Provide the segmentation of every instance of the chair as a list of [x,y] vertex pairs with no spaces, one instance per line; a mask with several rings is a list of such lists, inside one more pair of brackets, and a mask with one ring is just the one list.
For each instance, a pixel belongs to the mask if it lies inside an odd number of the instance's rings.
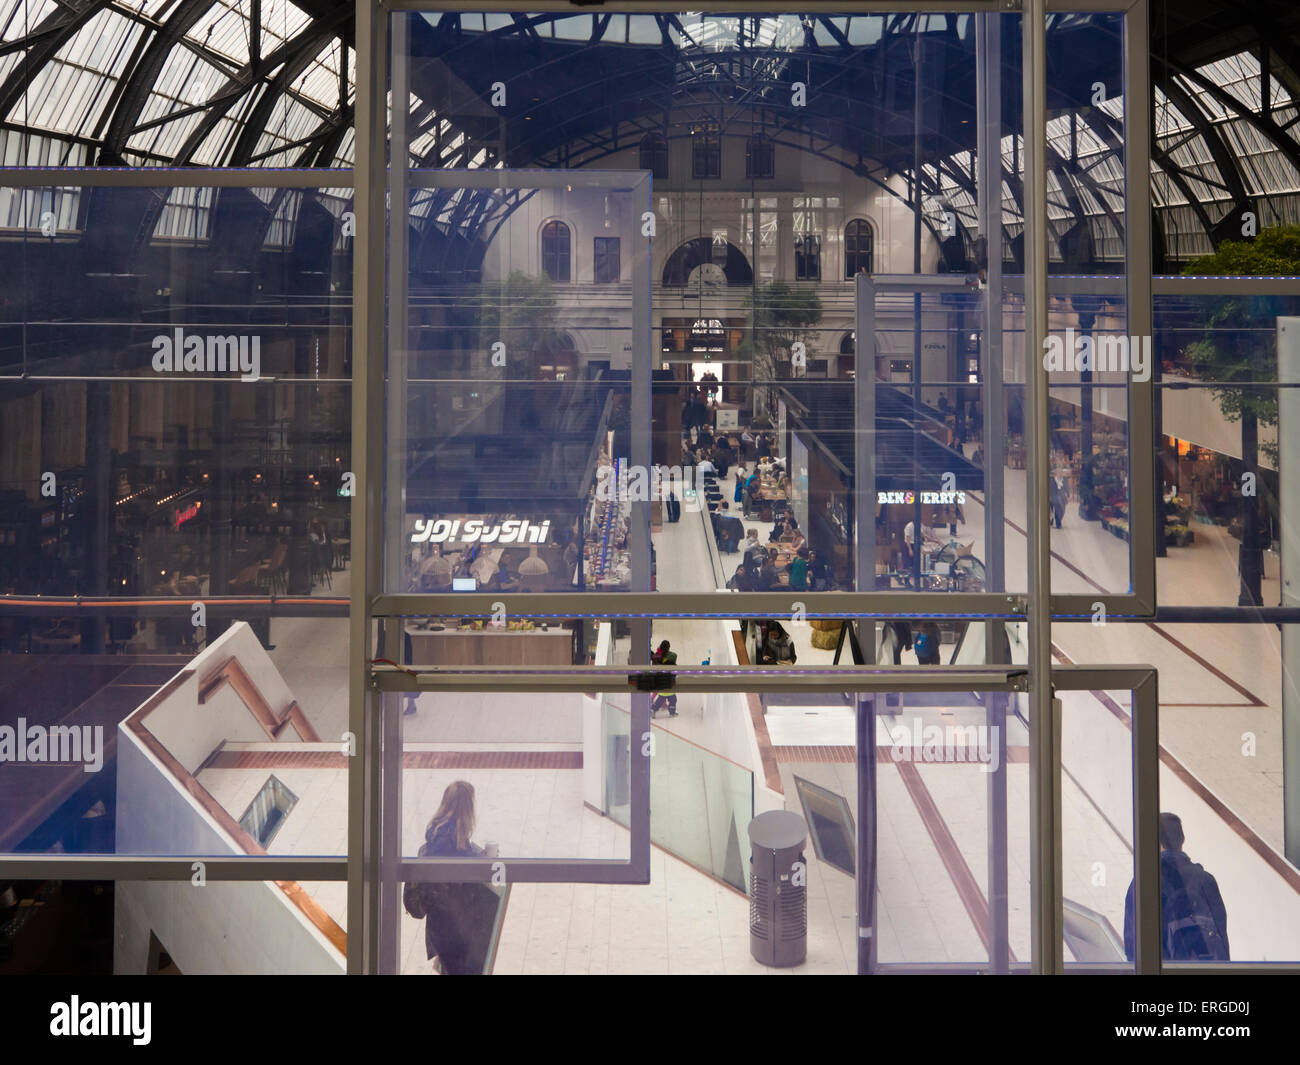
[[258,569],[258,579],[262,586],[270,590],[273,595],[282,588],[287,593],[287,563],[288,544],[281,542],[276,545],[269,561],[260,565]]

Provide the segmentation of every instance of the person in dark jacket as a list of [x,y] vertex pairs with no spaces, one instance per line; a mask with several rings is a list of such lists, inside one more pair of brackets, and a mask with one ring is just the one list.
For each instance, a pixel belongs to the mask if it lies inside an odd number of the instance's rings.
[[796,663],[797,655],[793,642],[782,626],[777,621],[769,622],[759,657],[761,664],[776,664],[788,662],[792,665]]
[[[1180,818],[1173,813],[1161,812],[1159,821],[1162,958],[1167,961],[1230,961],[1225,907],[1215,877],[1183,853],[1184,836]],[[1124,947],[1127,960],[1135,960],[1135,882],[1130,884],[1125,900]]]
[[941,634],[938,624],[932,621],[921,621],[912,640],[919,665],[936,665],[941,664],[940,646],[941,642]]
[[745,536],[745,529],[740,519],[729,515],[719,515],[715,513],[715,533],[720,551],[724,553],[734,553],[739,551],[741,542]]
[[[425,938],[427,957],[438,960],[439,971],[445,975],[480,975],[483,970],[500,897],[484,883],[451,883],[407,882],[402,899],[409,914],[426,921]],[[473,843],[471,837],[475,827],[474,788],[468,781],[459,780],[448,784],[438,808],[426,827],[425,842],[419,851],[419,857],[473,857],[491,854]]]
[[737,591],[755,591],[755,584],[753,576],[746,561],[737,567],[732,579],[728,582],[728,587]]

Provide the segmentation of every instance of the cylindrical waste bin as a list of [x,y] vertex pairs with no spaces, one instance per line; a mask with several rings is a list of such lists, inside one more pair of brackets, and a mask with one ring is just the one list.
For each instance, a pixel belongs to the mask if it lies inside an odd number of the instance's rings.
[[777,810],[763,813],[752,820],[748,829],[751,848],[749,885],[751,954],[760,963],[775,967],[786,967],[801,964],[807,957],[807,868],[803,853],[807,832],[805,823],[801,817],[789,811]]

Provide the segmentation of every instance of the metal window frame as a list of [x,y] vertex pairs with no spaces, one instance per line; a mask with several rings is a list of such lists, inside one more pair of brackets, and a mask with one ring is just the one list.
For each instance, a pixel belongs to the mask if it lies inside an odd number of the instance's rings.
[[[359,758],[349,773],[349,854],[345,857],[276,856],[0,855],[4,875],[68,879],[187,880],[199,861],[212,881],[258,881],[276,878],[349,882],[349,972],[374,971],[379,908],[371,894],[380,866],[369,842],[378,840],[380,782],[371,765],[383,744],[376,691],[369,683],[372,616],[443,612],[454,602],[454,613],[490,612],[490,602],[474,604],[475,597],[366,597],[378,585],[378,551],[368,549],[367,528],[383,514],[378,478],[365,478],[353,500],[354,580],[350,611],[349,716]],[[383,92],[374,91],[387,80],[387,33],[381,14],[430,9],[427,0],[356,1],[357,167],[326,170],[15,167],[0,169],[0,184],[10,187],[231,188],[353,189],[359,233],[355,248],[353,304],[354,356],[354,457],[360,450],[364,469],[382,469],[382,447],[365,428],[382,422],[383,364],[369,353],[384,350],[383,273],[385,262],[384,205],[387,107]],[[1131,328],[1144,322],[1149,334],[1153,294],[1248,292],[1295,294],[1300,286],[1294,278],[1150,276],[1149,181],[1144,171],[1149,144],[1146,0],[929,0],[926,11],[997,14],[1023,9],[1028,35],[1049,11],[1125,12],[1125,99],[1144,102],[1126,109],[1127,265],[1125,284]],[[1144,619],[1154,612],[1154,556],[1148,577],[1133,551],[1135,592],[1126,597],[1051,596],[1049,610],[1038,594],[1002,596],[1001,608],[990,612],[987,598],[921,594],[813,593],[801,597],[808,617],[973,617],[1034,620],[1038,625],[1091,614],[1091,604],[1101,597],[1115,621]],[[721,609],[709,609],[711,597],[627,593],[511,599],[517,616],[536,617],[549,607],[565,617],[629,617],[646,634],[652,617],[741,617],[781,613],[793,606],[787,595],[758,593],[732,594]],[[1144,711],[1140,723],[1135,700],[1135,802],[1148,813],[1154,808],[1158,748],[1154,715]],[[1157,929],[1147,929],[1138,970],[1186,973],[1297,972],[1290,964],[1160,965]],[[1051,670],[1060,691],[1099,684],[1125,687],[1116,674],[1128,669],[1148,678],[1154,700],[1154,673],[1146,667],[1072,667]],[[705,3],[709,13],[788,13],[790,5],[764,0]],[[1130,392],[1131,432],[1151,422],[1155,390],[1149,383]],[[1206,621],[1271,621],[1273,617],[1250,608],[1204,608]],[[1151,908],[1151,869],[1158,871],[1158,851],[1138,834],[1134,854],[1143,851],[1145,913]],[[1139,498],[1140,478],[1154,486],[1154,452],[1150,465],[1135,462],[1130,481],[1130,498]],[[1024,283],[1031,293],[1056,287],[1042,259]],[[642,13],[664,5],[617,0],[600,6],[603,12]],[[833,690],[882,690],[874,680],[837,675]],[[897,12],[903,0],[859,0],[854,12]],[[966,684],[971,678],[946,666],[926,673],[930,690],[951,678]],[[726,690],[747,690],[764,679],[755,671],[728,677]],[[502,0],[458,0],[458,11],[500,11]],[[566,0],[535,0],[532,9],[583,14]],[[1026,170],[1040,174],[1042,144],[1026,144]],[[844,13],[844,3],[810,0],[801,11]],[[573,671],[579,690],[602,690],[603,680]],[[1059,822],[1047,841],[1059,866]],[[1142,817],[1136,825],[1154,839],[1155,826]],[[1035,929],[1061,925],[1048,915]],[[475,171],[458,171],[458,180],[468,184]],[[377,672],[376,686],[390,682]],[[904,596],[913,609],[900,610]]]

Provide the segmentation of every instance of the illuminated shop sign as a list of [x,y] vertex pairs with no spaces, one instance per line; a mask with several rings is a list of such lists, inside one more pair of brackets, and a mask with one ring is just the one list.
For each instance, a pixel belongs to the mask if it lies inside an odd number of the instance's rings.
[[411,537],[413,543],[433,543],[530,544],[546,542],[550,524],[549,520],[537,524],[521,518],[502,522],[488,522],[476,519],[463,520],[457,519],[417,519],[415,521],[415,530]]
[[877,504],[912,504],[916,502],[919,494],[919,501],[923,504],[950,505],[955,504],[964,505],[966,501],[966,493],[962,491],[924,491],[917,493],[910,491],[882,491],[877,493]]
[[179,528],[184,524],[197,516],[199,512],[199,503],[195,502],[183,508],[179,508],[173,511],[173,528]]

